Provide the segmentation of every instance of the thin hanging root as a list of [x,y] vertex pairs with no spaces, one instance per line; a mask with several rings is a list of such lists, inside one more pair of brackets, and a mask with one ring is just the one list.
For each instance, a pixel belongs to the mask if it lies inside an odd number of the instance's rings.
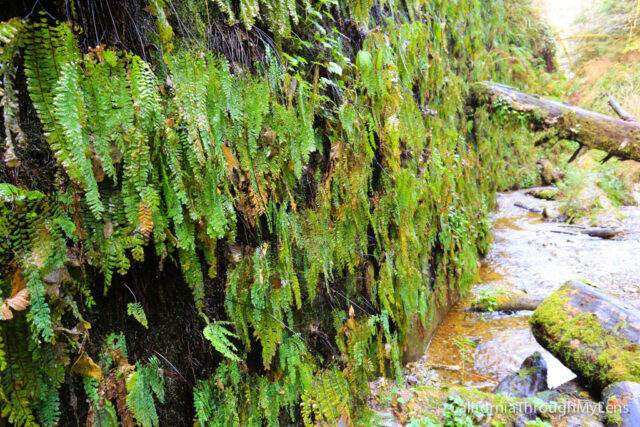
[[545,144],[549,142],[555,138],[555,135],[546,135],[535,141],[534,146],[537,147],[538,147]]
[[579,147],[576,151],[575,151],[567,163],[571,163],[580,155],[584,148],[584,147],[581,143]]
[[612,154],[608,154],[601,160],[601,164],[604,164],[605,163],[613,157],[615,156]]

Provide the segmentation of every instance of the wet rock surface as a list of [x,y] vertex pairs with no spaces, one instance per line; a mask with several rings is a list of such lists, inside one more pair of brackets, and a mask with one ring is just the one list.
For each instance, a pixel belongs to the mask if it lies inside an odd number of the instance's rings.
[[625,381],[612,384],[603,391],[603,402],[606,408],[607,415],[606,416],[607,426],[616,426],[625,427],[640,426],[640,384],[633,382]]
[[601,406],[585,393],[560,392],[555,390],[542,391],[526,398],[505,396],[464,387],[431,387],[427,386],[407,387],[386,379],[379,379],[370,383],[370,400],[371,416],[363,425],[388,426],[392,427],[405,425],[414,426],[552,426],[603,426],[603,414],[600,410]]
[[549,200],[556,200],[558,195],[558,189],[555,187],[542,187],[540,188],[534,188],[527,190],[526,194],[534,197],[538,199]]
[[525,359],[518,372],[509,375],[502,380],[492,392],[505,396],[514,397],[529,397],[547,389],[547,363],[539,352],[536,352]]

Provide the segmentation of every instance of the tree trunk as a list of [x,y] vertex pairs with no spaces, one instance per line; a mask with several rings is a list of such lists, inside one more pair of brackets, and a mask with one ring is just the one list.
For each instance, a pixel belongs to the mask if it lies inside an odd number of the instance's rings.
[[558,138],[573,140],[588,148],[601,150],[624,159],[640,161],[640,122],[623,120],[570,105],[525,93],[508,86],[491,82],[479,82],[474,87],[474,95],[477,102],[490,105],[496,108],[504,108],[525,114],[527,120],[536,130],[556,129]]
[[571,281],[566,283],[539,306],[532,315],[530,322],[535,337],[538,342],[588,383],[592,390],[599,392],[608,385],[620,381],[640,381],[640,311],[623,301],[604,293],[583,282]]

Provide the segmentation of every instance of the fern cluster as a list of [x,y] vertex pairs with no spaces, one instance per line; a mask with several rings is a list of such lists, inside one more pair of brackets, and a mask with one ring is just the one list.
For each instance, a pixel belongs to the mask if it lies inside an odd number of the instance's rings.
[[350,398],[351,394],[349,389],[349,385],[344,373],[338,369],[329,369],[323,372],[320,372],[315,376],[311,385],[302,398],[303,416],[304,420],[307,425],[312,425],[316,422],[323,424],[334,425],[339,421],[351,423],[352,403]]
[[[244,0],[239,3],[239,10],[235,12],[231,0],[215,0],[214,2],[218,7],[227,17],[228,24],[233,24],[238,19],[248,30],[255,24],[256,18],[260,17],[261,21],[267,24],[273,32],[279,36],[288,36],[291,31],[291,24],[297,24],[299,20],[298,10],[300,7],[296,0],[277,0],[273,1],[257,0]],[[304,0],[301,2],[303,11],[310,8],[310,0]]]
[[[82,317],[92,305],[91,291],[107,293],[115,274],[126,274],[134,262],[143,263],[147,246],[163,261],[175,260],[192,292],[194,304],[206,325],[201,334],[223,360],[210,378],[199,379],[194,389],[195,421],[201,425],[274,425],[295,420],[299,402],[305,423],[352,422],[373,374],[399,377],[404,351],[416,327],[424,327],[451,292],[464,292],[473,280],[479,255],[488,249],[488,216],[495,191],[531,177],[531,170],[519,166],[530,157],[528,131],[517,124],[496,125],[482,109],[470,115],[464,108],[471,80],[512,80],[520,76],[505,70],[496,56],[514,49],[509,33],[504,31],[503,3],[474,0],[395,2],[348,1],[292,2],[241,1],[237,10],[226,0],[215,1],[228,20],[240,19],[249,30],[258,17],[291,46],[288,64],[270,50],[252,72],[212,52],[176,45],[165,1],[156,0],[148,10],[155,16],[162,55],[157,64],[103,45],[81,52],[72,26],[40,19],[0,24],[5,139],[4,159],[8,167],[19,168],[21,147],[29,144],[21,130],[14,82],[22,66],[29,95],[59,169],[54,195],[0,183],[1,298],[10,298],[16,290],[28,289],[30,305],[8,320],[0,320],[0,398],[3,416],[18,425],[55,424],[59,416],[58,389],[69,371],[83,376],[89,403],[89,421],[103,426],[127,421],[152,426],[162,423],[154,404],[164,400],[163,378],[157,359],[129,364],[123,336],[91,337],[106,342],[99,357],[84,346],[91,326]],[[295,28],[326,28],[337,36],[329,40],[316,36],[324,56],[338,60],[333,65],[299,59],[310,42],[294,37]],[[352,55],[344,48],[335,14],[343,14],[368,30],[362,46]],[[209,319],[205,304],[213,277],[224,281],[225,318]],[[142,304],[136,301],[121,309],[152,330]],[[521,73],[544,75],[527,55]],[[249,367],[248,355],[255,351],[261,357]]]
[[110,334],[105,340],[100,356],[99,365],[94,362],[87,356],[87,362],[96,368],[92,375],[86,375],[84,379],[84,386],[89,402],[88,424],[108,427],[122,425],[140,425],[144,427],[156,427],[160,425],[156,407],[156,401],[163,403],[165,394],[164,383],[164,373],[160,368],[158,359],[154,356],[150,358],[148,362],[139,362],[134,365],[128,364],[126,340],[122,334]]

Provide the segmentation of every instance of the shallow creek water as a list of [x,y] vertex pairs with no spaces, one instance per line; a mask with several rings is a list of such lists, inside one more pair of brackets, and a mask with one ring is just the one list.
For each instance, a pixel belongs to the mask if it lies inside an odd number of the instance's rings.
[[[463,311],[483,289],[512,288],[545,298],[569,279],[583,279],[632,303],[640,302],[640,290],[637,282],[640,277],[640,263],[636,260],[640,249],[640,207],[622,207],[621,212],[625,217],[621,223],[622,233],[612,240],[591,237],[564,223],[543,221],[542,216],[515,205],[538,209],[556,203],[536,199],[520,191],[498,195],[498,208],[492,216],[494,242],[490,252],[481,263],[478,280],[467,297],[454,306],[441,324],[422,359],[407,366],[407,374],[413,375],[419,384],[444,386],[463,383],[467,386],[490,390],[505,376],[516,371],[524,359],[535,351],[540,351],[548,363],[548,387],[555,387],[573,378],[574,374],[537,343],[529,329],[528,319],[532,312],[521,311],[512,314],[488,313],[483,314]],[[464,362],[454,340],[469,338],[478,344],[471,355],[472,363]]]

